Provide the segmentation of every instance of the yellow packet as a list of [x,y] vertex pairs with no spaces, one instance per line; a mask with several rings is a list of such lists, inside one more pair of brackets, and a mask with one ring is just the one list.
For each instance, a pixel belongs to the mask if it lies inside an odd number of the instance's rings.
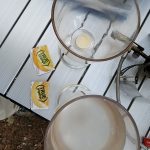
[[47,73],[52,70],[54,70],[54,66],[55,67],[50,55],[48,49],[47,45],[43,45],[45,46],[41,46],[34,48],[33,48],[31,53],[34,66],[38,75],[41,75]]
[[34,81],[36,82],[32,82],[31,89],[31,109],[48,109],[49,105],[49,86],[48,82],[44,81],[45,82],[39,81]]

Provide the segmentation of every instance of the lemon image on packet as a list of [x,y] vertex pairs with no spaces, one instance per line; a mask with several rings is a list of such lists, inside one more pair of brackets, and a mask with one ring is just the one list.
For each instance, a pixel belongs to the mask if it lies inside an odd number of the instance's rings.
[[51,57],[49,53],[48,47],[49,46],[46,45],[42,46],[36,47],[32,49],[31,54],[33,62],[33,64],[37,74],[40,75],[47,73],[50,71],[54,70],[55,67]]
[[49,107],[49,83],[45,81],[34,81],[36,82],[32,82],[31,85],[31,109],[48,109]]

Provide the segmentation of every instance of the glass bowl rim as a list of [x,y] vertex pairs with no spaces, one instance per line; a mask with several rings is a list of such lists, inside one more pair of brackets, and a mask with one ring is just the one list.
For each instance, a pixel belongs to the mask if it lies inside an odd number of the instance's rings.
[[77,57],[87,61],[91,61],[95,62],[104,61],[110,60],[119,56],[123,54],[129,50],[132,46],[133,43],[137,37],[140,30],[140,22],[141,18],[140,15],[140,11],[139,6],[137,0],[132,0],[134,1],[137,13],[137,17],[138,19],[136,31],[135,30],[134,36],[128,46],[123,50],[115,55],[113,55],[113,56],[101,59],[90,58],[82,56],[76,53],[67,46],[65,44],[59,35],[58,31],[57,30],[54,17],[55,15],[55,10],[56,4],[58,0],[54,0],[52,6],[51,12],[51,16],[52,26],[53,26],[54,32],[57,38],[61,44],[67,51],[71,53]]
[[116,101],[115,101],[112,99],[111,98],[99,95],[85,95],[83,96],[77,97],[73,99],[66,103],[57,110],[50,121],[50,122],[46,130],[46,132],[44,140],[44,150],[45,150],[46,144],[47,146],[46,141],[46,139],[48,135],[48,132],[51,126],[57,117],[66,107],[75,102],[80,100],[84,100],[82,99],[86,100],[86,98],[95,97],[93,98],[98,98],[102,101],[108,101],[112,103],[118,107],[125,112],[131,121],[132,123],[137,136],[137,141],[138,145],[137,146],[137,150],[140,150],[140,137],[138,129],[136,124],[135,121],[132,116],[123,105],[122,105]]

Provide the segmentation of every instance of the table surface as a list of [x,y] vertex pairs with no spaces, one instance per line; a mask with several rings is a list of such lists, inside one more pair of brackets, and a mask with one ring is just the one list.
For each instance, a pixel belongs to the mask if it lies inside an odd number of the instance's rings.
[[[48,80],[50,84],[50,98],[51,102],[49,110],[34,110],[34,112],[45,118],[50,120],[53,115],[55,109],[57,104],[57,98],[61,90],[66,86],[72,84],[82,84],[88,87],[94,93],[107,96],[115,99],[115,81],[113,80],[113,76],[117,68],[120,57],[109,61],[97,63],[92,64],[89,69],[85,69],[87,68],[75,70],[70,68],[63,64],[59,56],[57,49],[58,49],[57,40],[54,34],[51,23],[50,15],[51,11],[52,1],[48,0],[5,0],[1,0],[0,3],[0,54],[0,91],[1,95],[8,98],[29,109],[31,100],[30,95],[31,82],[37,80],[41,81]],[[133,101],[126,95],[122,92],[121,97],[122,103],[129,111],[132,115],[136,122],[141,136],[149,136],[150,132],[150,101]],[[30,52],[32,48],[40,45],[44,45],[48,45],[51,55],[56,66],[55,70],[41,76],[36,75],[30,56]],[[150,55],[150,37],[147,35],[150,34],[150,0],[139,0],[139,4],[141,13],[141,29],[136,41],[145,48],[145,52]],[[140,93],[146,98],[150,100],[150,79],[145,79],[140,89]],[[125,66],[141,61],[141,58],[134,60],[130,60],[131,56],[129,55],[125,62]],[[133,75],[136,72],[132,71]]]

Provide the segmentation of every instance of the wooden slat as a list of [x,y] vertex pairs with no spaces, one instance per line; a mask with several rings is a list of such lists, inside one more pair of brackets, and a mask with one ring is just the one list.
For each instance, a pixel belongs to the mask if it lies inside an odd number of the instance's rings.
[[29,6],[26,10],[22,16],[14,29],[11,33],[9,37],[0,50],[0,57],[1,55],[0,64],[0,74],[1,78],[0,79],[1,86],[0,87],[0,92],[3,93],[5,92],[10,83],[13,79],[18,71],[20,66],[22,65],[27,56],[31,50],[31,49],[37,40],[50,18],[51,6],[51,1],[47,0],[32,0]]
[[[132,106],[129,112],[130,112],[134,119],[136,123],[141,137],[145,136],[146,133],[150,125],[150,99],[146,99],[144,100],[140,98],[137,98],[132,105]],[[150,88],[149,89],[150,91]]]
[[146,137],[150,137],[150,126],[146,134]]
[[130,110],[130,111],[134,118],[137,124],[139,131],[141,135],[142,136],[144,137],[148,130],[150,126],[150,79],[148,78],[147,77],[143,84],[140,90],[141,95],[142,95],[145,100],[138,98],[136,99],[132,105],[131,109]]
[[146,98],[149,99],[150,102],[150,78],[146,78],[146,79],[143,84],[140,91],[141,95]]
[[149,9],[150,11],[150,1],[148,0],[138,0],[138,2],[140,10],[141,14],[140,12],[141,16],[141,23],[142,23],[148,11]]
[[[98,63],[92,64],[87,73],[83,79],[81,83],[82,84],[86,86],[90,89],[95,93],[100,94],[102,95],[106,89],[116,69],[116,65],[118,65],[118,60],[120,57],[119,58],[115,58],[115,59],[104,62],[100,62]],[[115,66],[114,65],[115,63]]]
[[28,1],[28,0],[1,0],[0,3],[0,19],[1,17],[0,24],[0,43],[1,43],[10,29],[15,21],[16,21],[17,18]]

